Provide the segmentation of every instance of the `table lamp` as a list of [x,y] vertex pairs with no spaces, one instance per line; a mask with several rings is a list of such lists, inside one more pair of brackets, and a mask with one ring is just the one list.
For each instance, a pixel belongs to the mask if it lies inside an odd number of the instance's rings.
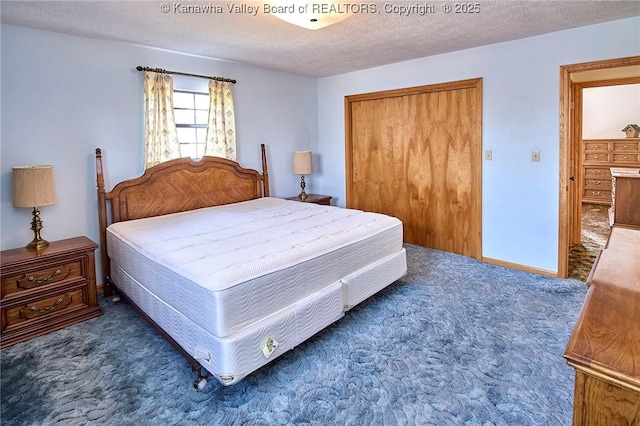
[[26,247],[30,250],[39,250],[48,246],[49,242],[41,238],[40,232],[43,226],[40,217],[39,207],[56,203],[56,198],[54,182],[53,166],[47,165],[41,166],[21,166],[12,168],[13,188],[13,207],[20,207],[33,208],[33,218],[31,224],[31,228],[35,235],[33,240]]
[[301,192],[298,196],[300,200],[305,201],[308,197],[305,191],[305,178],[304,176],[312,173],[312,155],[311,151],[298,151],[294,153],[294,158],[293,169],[295,174],[301,175]]

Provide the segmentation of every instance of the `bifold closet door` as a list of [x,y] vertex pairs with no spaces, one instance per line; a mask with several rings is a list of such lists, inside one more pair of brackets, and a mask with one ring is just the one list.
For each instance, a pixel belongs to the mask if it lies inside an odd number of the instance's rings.
[[481,259],[481,79],[346,97],[347,139],[346,161],[347,169],[347,207],[379,212],[395,216],[403,221],[406,242],[474,257]]

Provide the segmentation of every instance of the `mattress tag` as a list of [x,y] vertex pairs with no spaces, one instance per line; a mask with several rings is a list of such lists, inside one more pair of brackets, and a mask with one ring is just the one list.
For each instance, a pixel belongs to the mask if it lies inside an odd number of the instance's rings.
[[265,358],[269,358],[276,349],[279,343],[271,338],[267,338],[267,339],[264,345],[263,344],[262,352],[265,357]]
[[194,359],[199,360],[197,359],[204,360],[210,363],[211,359],[211,354],[207,351],[197,348],[195,348],[195,353],[193,357]]

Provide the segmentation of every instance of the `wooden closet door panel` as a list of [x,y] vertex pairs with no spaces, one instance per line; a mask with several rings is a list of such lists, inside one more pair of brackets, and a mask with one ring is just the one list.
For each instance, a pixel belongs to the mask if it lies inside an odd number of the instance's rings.
[[480,236],[481,228],[480,199],[481,195],[480,166],[481,149],[480,138],[480,122],[476,118],[479,112],[474,89],[459,89],[427,93],[408,97],[408,117],[407,121],[410,165],[408,176],[409,197],[414,215],[415,232],[414,239],[416,244],[475,257],[481,256]]
[[396,97],[353,103],[352,111],[353,122],[358,124],[353,129],[353,140],[358,141],[353,144],[351,175],[352,186],[353,190],[349,201],[349,207],[391,215],[403,219],[397,210],[397,204],[403,202],[404,196],[404,177],[402,166],[404,162],[402,148],[402,144],[397,142],[402,140],[405,126],[402,97]]

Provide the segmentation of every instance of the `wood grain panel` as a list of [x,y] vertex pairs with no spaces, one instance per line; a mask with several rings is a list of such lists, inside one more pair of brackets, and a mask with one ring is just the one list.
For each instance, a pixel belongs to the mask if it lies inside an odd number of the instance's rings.
[[614,219],[615,223],[636,226],[640,226],[640,177],[628,177],[620,175],[616,177],[615,188],[615,208]]
[[574,425],[640,425],[640,394],[597,377],[578,371],[576,375],[574,418]]
[[404,215],[396,209],[395,203],[402,201],[405,190],[403,168],[404,160],[403,145],[389,142],[401,140],[404,132],[404,114],[403,109],[404,99],[400,97],[359,102],[353,105],[352,114],[354,122],[359,124],[353,128],[354,138],[358,141],[352,152],[352,160],[351,179],[353,187],[357,188],[348,199],[349,206],[363,210],[383,213],[395,216],[404,221]]
[[393,215],[403,221],[405,242],[434,248],[481,259],[481,79],[468,81],[347,97],[347,207]]

